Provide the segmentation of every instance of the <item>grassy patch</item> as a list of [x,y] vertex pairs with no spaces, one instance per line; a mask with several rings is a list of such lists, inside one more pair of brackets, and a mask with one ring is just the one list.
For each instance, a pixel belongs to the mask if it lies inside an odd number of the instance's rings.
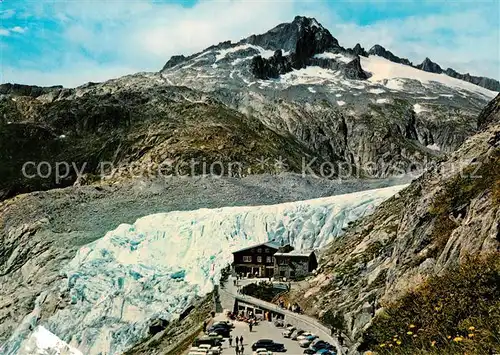
[[398,354],[485,354],[500,352],[500,256],[496,253],[486,258],[470,258],[460,266],[444,275],[433,277],[415,291],[409,293],[398,301],[385,307],[384,312],[376,316],[371,326],[364,335],[363,350],[374,350],[381,354],[393,353]]

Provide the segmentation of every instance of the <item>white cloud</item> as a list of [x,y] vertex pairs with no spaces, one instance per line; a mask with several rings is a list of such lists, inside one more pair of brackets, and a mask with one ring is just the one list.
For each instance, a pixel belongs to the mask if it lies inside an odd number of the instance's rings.
[[10,29],[12,32],[21,33],[21,34],[26,32],[27,30],[27,28],[25,27],[16,26]]
[[8,36],[10,35],[10,31],[8,29],[0,28],[0,36]]
[[12,18],[16,13],[17,12],[13,9],[8,9],[4,10],[1,10],[0,13],[0,19],[4,20],[7,19]]

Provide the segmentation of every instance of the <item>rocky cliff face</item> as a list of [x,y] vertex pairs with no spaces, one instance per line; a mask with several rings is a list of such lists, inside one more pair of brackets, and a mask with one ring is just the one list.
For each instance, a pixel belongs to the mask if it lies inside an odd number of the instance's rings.
[[352,348],[356,348],[376,314],[383,314],[384,306],[400,298],[423,283],[429,277],[447,272],[470,256],[495,254],[497,259],[500,245],[500,94],[488,107],[482,115],[483,129],[464,143],[449,159],[438,164],[414,182],[409,187],[381,205],[373,215],[357,223],[340,239],[333,242],[322,255],[318,272],[296,296],[297,300],[301,299],[308,312],[326,320],[332,313],[343,318],[346,332],[352,340]]

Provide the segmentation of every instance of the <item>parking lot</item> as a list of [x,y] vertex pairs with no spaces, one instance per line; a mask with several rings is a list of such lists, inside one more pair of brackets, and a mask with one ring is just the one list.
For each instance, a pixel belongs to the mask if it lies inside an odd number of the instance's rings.
[[[238,336],[243,336],[244,352],[245,355],[251,355],[252,353],[251,347],[253,343],[260,339],[271,339],[276,342],[284,344],[287,350],[285,354],[297,355],[302,354],[304,349],[300,348],[297,341],[293,341],[282,336],[283,328],[277,328],[271,322],[263,321],[253,328],[251,333],[249,330],[248,324],[241,322],[234,322],[235,326],[232,332],[233,339]],[[235,344],[233,340],[233,345],[230,349],[227,339],[223,344],[223,355],[235,355]],[[223,316],[219,317],[223,320],[227,319]]]

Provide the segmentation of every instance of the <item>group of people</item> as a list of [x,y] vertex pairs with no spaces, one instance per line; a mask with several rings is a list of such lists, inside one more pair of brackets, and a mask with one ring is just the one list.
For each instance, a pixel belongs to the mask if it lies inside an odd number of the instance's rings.
[[[236,342],[235,349],[235,354],[238,355],[243,355],[244,353],[244,347],[243,340],[243,336],[238,337],[235,338],[235,344]],[[231,348],[233,339],[231,335],[230,334],[229,341],[229,345]]]
[[285,308],[285,302],[282,300],[281,299],[278,303],[281,308],[286,309],[295,313],[302,313],[302,310],[300,306],[297,303],[291,304],[289,302]]

